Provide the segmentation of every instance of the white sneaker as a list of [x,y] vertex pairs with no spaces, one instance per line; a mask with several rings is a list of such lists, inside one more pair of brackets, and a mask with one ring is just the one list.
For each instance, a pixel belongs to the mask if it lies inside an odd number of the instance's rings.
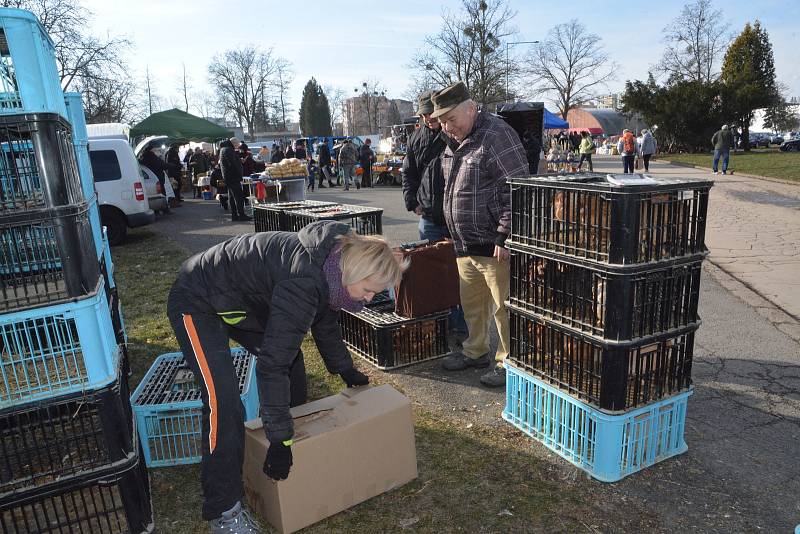
[[714,175],[718,175],[719,173],[718,171],[714,171],[713,173]]

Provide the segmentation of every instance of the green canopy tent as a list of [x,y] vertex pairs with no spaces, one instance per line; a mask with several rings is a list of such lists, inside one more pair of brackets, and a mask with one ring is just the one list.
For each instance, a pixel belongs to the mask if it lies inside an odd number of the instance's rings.
[[229,138],[234,135],[232,131],[178,109],[171,110],[155,113],[131,128],[130,133],[131,138],[152,135],[159,135],[168,136],[171,140],[196,141],[213,141],[224,138]]

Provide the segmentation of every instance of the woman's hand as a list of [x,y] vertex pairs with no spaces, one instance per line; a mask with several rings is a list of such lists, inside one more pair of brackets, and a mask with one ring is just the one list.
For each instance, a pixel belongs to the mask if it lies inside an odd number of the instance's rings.
[[345,382],[348,387],[361,386],[369,384],[369,378],[364,374],[359,371],[353,367],[340,373],[339,373],[341,378]]

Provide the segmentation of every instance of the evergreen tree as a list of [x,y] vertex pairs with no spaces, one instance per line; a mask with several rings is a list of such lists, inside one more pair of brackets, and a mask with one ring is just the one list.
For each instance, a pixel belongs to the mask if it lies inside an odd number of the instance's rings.
[[766,109],[764,115],[764,126],[770,129],[775,133],[790,131],[795,130],[800,126],[800,118],[794,109],[794,106],[782,102]]
[[302,136],[326,136],[331,135],[330,117],[331,113],[327,98],[318,82],[313,77],[307,83],[304,88],[301,102],[300,113],[300,125]]
[[733,42],[728,49],[724,59],[721,79],[725,86],[726,107],[730,110],[737,124],[742,130],[742,145],[749,151],[749,129],[755,110],[774,105],[780,100],[776,82],[772,47],[767,33],[757,20],[753,26],[747,23],[743,31]]

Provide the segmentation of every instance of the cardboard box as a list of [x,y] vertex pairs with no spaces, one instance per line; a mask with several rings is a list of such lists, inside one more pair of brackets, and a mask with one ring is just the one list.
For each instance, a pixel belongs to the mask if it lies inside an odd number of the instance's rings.
[[265,475],[262,469],[269,443],[266,439],[261,420],[246,422],[244,477],[246,503],[281,533],[294,532],[375,496],[401,486],[417,477],[416,453],[410,400],[387,384],[383,386],[347,389],[341,393],[292,409],[295,428],[292,469],[287,480],[276,482]]

